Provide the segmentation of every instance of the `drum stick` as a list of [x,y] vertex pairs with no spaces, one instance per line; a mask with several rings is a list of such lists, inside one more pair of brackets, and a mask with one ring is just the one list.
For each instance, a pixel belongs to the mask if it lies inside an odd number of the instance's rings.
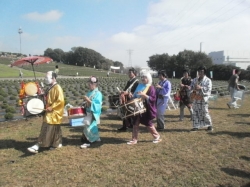
[[121,92],[119,88],[120,87],[116,87],[119,93],[120,92]]
[[43,110],[47,110],[46,109],[38,108],[33,107],[33,109]]

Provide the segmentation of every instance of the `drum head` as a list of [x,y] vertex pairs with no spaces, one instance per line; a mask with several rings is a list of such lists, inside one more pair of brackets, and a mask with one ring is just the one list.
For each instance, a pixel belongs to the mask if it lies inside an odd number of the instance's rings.
[[37,94],[38,90],[37,85],[35,83],[31,82],[30,82],[26,84],[25,85],[25,91],[26,95],[33,96]]
[[44,109],[44,105],[43,101],[37,98],[32,98],[34,99],[29,100],[27,104],[27,110],[32,114],[37,114],[42,113]]

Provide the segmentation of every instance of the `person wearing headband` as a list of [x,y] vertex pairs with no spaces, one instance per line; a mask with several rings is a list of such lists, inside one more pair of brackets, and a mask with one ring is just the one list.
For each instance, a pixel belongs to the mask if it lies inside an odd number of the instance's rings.
[[[130,68],[128,72],[129,80],[128,80],[126,85],[124,89],[124,90],[119,93],[120,95],[121,100],[125,100],[125,96],[127,99],[128,102],[131,99],[134,92],[139,82],[140,81],[136,78],[137,72],[134,68]],[[123,119],[123,122],[122,127],[117,129],[119,131],[126,131],[128,127],[129,128],[132,128],[133,126],[132,118],[125,118],[127,119]],[[124,104],[124,101],[121,101],[121,104]]]
[[139,129],[139,125],[140,123],[146,126],[148,130],[154,138],[153,143],[157,143],[161,141],[160,136],[160,135],[157,131],[152,121],[156,116],[157,111],[156,108],[156,95],[154,86],[152,84],[152,77],[150,73],[148,72],[143,72],[141,76],[141,83],[139,83],[133,95],[133,98],[140,98],[144,101],[144,105],[146,109],[146,112],[133,117],[132,116],[133,121],[133,125],[132,140],[126,143],[129,145],[132,145],[137,144],[138,138]]
[[190,98],[190,91],[191,87],[190,87],[192,80],[189,74],[188,70],[184,69],[183,72],[183,76],[180,81],[180,92],[179,90],[180,98],[180,116],[179,120],[182,121],[183,121],[184,115],[184,110],[185,106],[187,107],[190,113],[190,117],[192,120],[193,111],[192,106],[192,102]]
[[80,147],[81,148],[85,148],[90,147],[91,143],[101,141],[99,133],[98,126],[100,123],[100,118],[102,110],[102,99],[103,97],[101,92],[99,91],[98,86],[98,80],[96,77],[92,76],[88,79],[87,83],[89,88],[89,90],[87,93],[83,98],[86,104],[85,104],[87,115],[84,119],[83,124],[84,122],[83,131],[82,139],[81,139],[83,143]]
[[193,123],[193,127],[190,132],[194,132],[197,131],[201,128],[207,127],[208,132],[209,131],[213,131],[213,129],[211,117],[209,113],[208,106],[208,101],[210,94],[211,96],[212,85],[212,81],[206,75],[206,70],[207,70],[205,66],[200,66],[198,69],[198,76],[192,81],[191,86],[191,91],[193,91],[190,96],[193,101],[193,114],[192,119]]
[[38,153],[40,147],[50,147],[50,149],[62,148],[62,133],[60,124],[61,124],[63,116],[64,110],[64,96],[63,91],[61,87],[56,81],[57,74],[52,71],[48,71],[45,78],[45,83],[49,86],[48,90],[46,92],[46,101],[45,114],[43,118],[43,121],[39,137],[38,138],[38,143],[33,146],[28,148],[28,151],[32,153]]
[[156,85],[156,93],[157,99],[156,103],[157,107],[157,130],[160,131],[164,130],[165,128],[165,121],[164,117],[166,109],[168,105],[169,98],[171,93],[171,84],[169,80],[167,80],[167,75],[165,71],[163,70],[161,71],[159,71],[158,74],[159,81]]

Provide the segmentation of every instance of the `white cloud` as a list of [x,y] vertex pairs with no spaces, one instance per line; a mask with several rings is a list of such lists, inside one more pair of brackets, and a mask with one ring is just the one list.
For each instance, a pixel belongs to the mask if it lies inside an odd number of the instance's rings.
[[25,14],[23,17],[29,20],[40,22],[53,22],[59,20],[63,15],[63,13],[57,10],[51,10],[51,11],[44,13],[33,12],[31,13]]
[[157,3],[150,4],[148,14],[147,21],[137,26],[132,31],[125,31],[114,34],[109,42],[111,43],[109,48],[102,49],[104,57],[106,55],[111,59],[123,62],[126,67],[129,57],[127,50],[132,48],[133,52],[131,56],[133,64],[142,65],[146,65],[149,56],[157,54],[167,53],[171,55],[176,54],[185,49],[199,51],[200,49],[200,44],[202,41],[202,50],[207,53],[219,50],[239,50],[244,51],[249,50],[250,36],[249,38],[250,23],[249,21],[250,13],[243,1],[229,1],[225,0],[217,1],[213,0],[209,1],[203,0],[199,1],[173,0],[162,0]]

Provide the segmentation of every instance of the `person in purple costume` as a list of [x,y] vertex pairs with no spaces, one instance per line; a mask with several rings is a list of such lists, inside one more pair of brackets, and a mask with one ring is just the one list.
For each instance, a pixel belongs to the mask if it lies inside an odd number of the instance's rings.
[[132,145],[137,144],[138,139],[139,125],[140,123],[146,126],[148,130],[154,138],[153,143],[157,143],[161,141],[160,136],[155,127],[152,121],[156,116],[157,111],[156,106],[156,92],[154,87],[152,84],[152,77],[150,73],[148,72],[143,72],[141,76],[141,83],[137,86],[135,91],[133,95],[133,98],[140,98],[144,101],[144,105],[146,109],[146,112],[133,117],[133,123],[132,140],[126,143],[129,145]]

